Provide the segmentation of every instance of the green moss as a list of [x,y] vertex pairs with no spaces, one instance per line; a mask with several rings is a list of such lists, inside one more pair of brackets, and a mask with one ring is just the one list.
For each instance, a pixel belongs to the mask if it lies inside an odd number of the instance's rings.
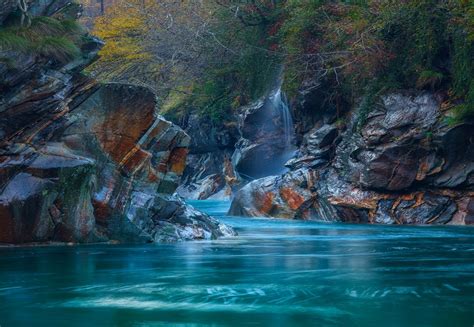
[[192,92],[193,90],[191,85],[190,87],[186,88],[183,87],[176,90],[172,90],[161,105],[160,109],[160,113],[168,119],[174,122],[178,122],[185,116],[189,113],[190,107],[190,101]]
[[453,108],[453,116],[448,119],[448,124],[453,125],[464,122],[469,121],[474,121],[474,106],[470,104],[465,103],[465,104],[458,105]]
[[378,86],[370,86],[360,105],[358,118],[357,125],[357,130],[361,130],[366,123],[368,117],[370,113],[374,108],[377,103],[382,92],[381,88],[377,85]]

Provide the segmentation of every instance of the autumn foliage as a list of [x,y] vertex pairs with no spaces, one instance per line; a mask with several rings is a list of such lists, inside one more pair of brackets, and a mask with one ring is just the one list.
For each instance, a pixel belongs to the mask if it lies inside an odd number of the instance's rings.
[[117,0],[117,4],[96,21],[95,33],[107,42],[93,71],[100,78],[147,85],[155,90],[162,100],[163,110],[173,117],[196,111],[217,121],[225,120],[232,109],[256,99],[266,93],[280,70],[284,66],[284,89],[292,98],[301,93],[323,88],[326,96],[322,104],[340,112],[361,103],[367,113],[380,94],[399,89],[424,89],[444,93],[452,105],[455,119],[471,119],[474,101],[474,2],[470,0],[418,0],[404,1],[382,0],[347,0],[343,1],[315,0],[282,0],[278,1],[252,0],[162,1],[140,0]]

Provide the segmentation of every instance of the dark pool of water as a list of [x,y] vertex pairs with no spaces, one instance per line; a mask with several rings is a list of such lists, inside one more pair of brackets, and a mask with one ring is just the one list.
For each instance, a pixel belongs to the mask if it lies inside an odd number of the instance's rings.
[[[474,228],[458,227],[414,227],[326,224],[280,220],[222,217],[224,221],[236,227],[240,237],[212,241],[157,245],[96,245],[69,247],[0,248],[0,327],[21,326],[451,326],[474,326]],[[217,216],[223,216],[229,203],[205,201],[193,204]]]

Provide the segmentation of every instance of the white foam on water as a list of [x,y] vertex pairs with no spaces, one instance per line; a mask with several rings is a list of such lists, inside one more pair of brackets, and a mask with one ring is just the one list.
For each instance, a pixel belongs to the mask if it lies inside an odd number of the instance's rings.
[[[68,308],[104,308],[127,309],[150,311],[164,311],[168,310],[172,311],[203,312],[224,312],[243,313],[248,312],[271,313],[281,312],[282,307],[278,305],[260,304],[255,303],[251,304],[234,304],[229,302],[224,304],[216,303],[198,303],[182,301],[174,302],[169,302],[161,300],[145,299],[138,297],[99,297],[91,299],[78,299],[47,306],[54,307],[58,306]],[[336,317],[351,314],[348,312],[333,306],[303,306],[293,305],[291,306],[285,306],[285,313],[304,313],[317,314],[323,316]]]

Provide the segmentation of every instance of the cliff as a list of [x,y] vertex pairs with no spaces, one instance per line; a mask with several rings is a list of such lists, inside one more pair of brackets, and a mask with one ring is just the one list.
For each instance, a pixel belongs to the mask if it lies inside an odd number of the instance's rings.
[[394,224],[474,224],[474,126],[468,122],[451,125],[446,123],[441,96],[428,92],[405,92],[386,94],[368,116],[365,123],[361,127],[358,108],[351,108],[343,120],[337,120],[333,112],[319,108],[315,94],[305,94],[296,105],[294,113],[297,117],[297,129],[300,133],[298,153],[286,164],[290,171],[285,174],[254,180],[239,191],[233,200],[230,214],[245,216],[267,216],[297,219],[310,219],[330,221]]
[[[0,90],[2,95],[0,102],[0,243],[61,242],[102,242],[106,241],[137,242],[172,241],[190,239],[209,239],[234,233],[230,228],[185,204],[180,198],[172,196],[184,171],[190,138],[184,131],[157,114],[155,95],[145,88],[118,84],[101,84],[80,72],[95,58],[102,42],[80,32],[73,39],[80,51],[79,55],[57,57],[58,50],[50,55],[42,47],[40,52],[28,51],[3,43],[0,55]],[[33,22],[29,29],[36,34],[37,22],[61,24],[80,15],[80,7],[65,1],[29,1],[29,17]],[[11,30],[17,16],[16,6],[5,3],[0,9],[0,23],[10,24],[1,28]],[[66,42],[61,34],[62,44]]]

